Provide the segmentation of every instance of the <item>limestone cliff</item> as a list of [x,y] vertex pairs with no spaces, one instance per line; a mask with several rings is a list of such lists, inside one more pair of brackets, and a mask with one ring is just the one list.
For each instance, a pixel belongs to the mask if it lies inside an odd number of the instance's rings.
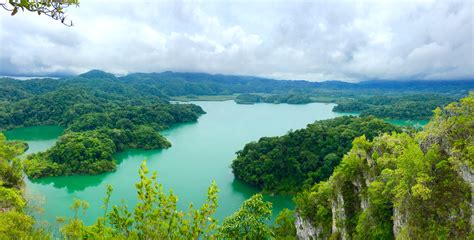
[[474,93],[458,102],[453,103],[441,110],[437,109],[434,117],[421,133],[384,134],[369,142],[364,136],[354,140],[352,149],[346,155],[329,180],[315,185],[312,189],[301,193],[297,198],[297,214],[296,224],[299,239],[430,239],[434,238],[465,239],[473,236],[471,232],[474,221],[474,177],[473,173],[474,149]]

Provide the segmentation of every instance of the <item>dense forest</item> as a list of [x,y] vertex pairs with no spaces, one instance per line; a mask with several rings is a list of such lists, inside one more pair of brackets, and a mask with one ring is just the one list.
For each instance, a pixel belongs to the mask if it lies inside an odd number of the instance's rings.
[[[410,112],[414,102],[418,103],[416,111],[421,110],[423,115],[409,114],[401,117],[414,119],[431,115],[432,106],[440,107],[447,102],[437,99],[455,98],[447,101],[456,100],[466,95],[470,89],[474,89],[474,81],[467,81],[369,81],[357,83],[350,83],[338,81],[315,82],[301,81],[276,80],[256,77],[198,73],[165,72],[161,73],[134,73],[120,77],[98,70],[93,70],[77,76],[54,79],[49,78],[20,81],[9,78],[0,78],[0,106],[8,106],[8,102],[16,101],[52,92],[59,89],[76,89],[80,87],[84,89],[93,89],[99,93],[93,93],[99,97],[104,94],[110,95],[115,98],[125,98],[129,97],[138,98],[143,97],[167,100],[178,97],[191,100],[200,96],[230,96],[237,95],[236,102],[241,103],[256,103],[260,102],[300,104],[312,102],[336,102],[344,106],[335,111],[362,111],[369,106],[374,110],[367,113],[379,117],[400,117],[391,110],[394,105],[402,112]],[[375,100],[386,96],[396,99],[399,94],[414,94],[410,101],[399,99],[397,104],[389,104]],[[422,96],[416,94],[428,94],[430,104],[418,104],[423,103]],[[352,103],[359,103],[363,106],[356,106]],[[374,100],[366,100],[371,98],[375,96]]]
[[[53,115],[56,111],[49,109],[45,111],[32,109],[30,118],[20,118],[8,117],[8,119],[27,119],[29,126],[32,121],[35,125],[48,124],[56,124],[66,126],[65,135],[50,149],[45,152],[32,155],[28,157],[25,163],[27,175],[34,178],[48,176],[78,174],[96,174],[116,169],[112,156],[115,152],[130,148],[156,149],[170,147],[171,145],[158,131],[165,129],[173,124],[194,121],[204,112],[201,108],[195,105],[174,104],[162,103],[156,104],[137,101],[130,105],[126,105],[122,102],[108,102],[112,105],[107,108],[102,108],[97,105],[89,105],[89,109],[85,106],[89,103],[74,102],[71,108],[64,109],[64,118],[58,121],[40,117],[45,113],[44,117]],[[60,106],[66,106],[61,101],[51,100]],[[24,111],[12,111],[12,113],[24,113]]]
[[452,103],[443,109],[435,109],[435,115],[423,131],[415,134],[403,133],[386,133],[371,140],[362,135],[353,141],[353,147],[345,156],[328,181],[323,181],[304,191],[296,197],[298,217],[297,223],[298,235],[303,238],[334,239],[473,239],[473,214],[472,199],[474,155],[474,92],[459,102]]
[[159,96],[150,95],[145,98],[125,86],[121,88],[112,82],[95,78],[88,81],[80,81],[52,90],[48,87],[43,94],[39,88],[23,99],[12,98],[4,103],[0,111],[0,128],[4,130],[18,127],[42,125],[58,125],[66,127],[65,135],[61,137],[57,144],[47,151],[29,156],[25,162],[26,171],[27,175],[33,178],[48,176],[78,174],[96,174],[116,169],[112,156],[115,152],[130,148],[156,149],[170,147],[170,143],[158,132],[175,124],[196,121],[201,114],[205,113],[199,106],[191,104],[171,104]]
[[[77,174],[95,174],[116,169],[112,154],[127,148],[141,148],[146,149],[167,148],[171,144],[158,133],[174,124],[195,121],[204,112],[200,107],[190,104],[170,104],[169,100],[175,96],[189,96],[239,94],[234,100],[238,103],[256,103],[260,102],[273,103],[303,104],[315,101],[339,102],[333,111],[360,111],[362,116],[370,115],[387,118],[422,119],[429,117],[434,107],[441,106],[466,93],[458,86],[472,87],[470,82],[460,81],[458,85],[446,82],[433,82],[430,86],[423,82],[412,82],[419,86],[421,91],[437,92],[436,94],[381,97],[370,95],[378,89],[399,93],[412,90],[411,85],[404,83],[391,83],[365,82],[357,84],[330,81],[321,83],[301,81],[279,81],[255,77],[166,72],[162,73],[137,73],[120,77],[98,70],[93,70],[77,76],[58,79],[35,79],[23,81],[1,77],[0,102],[0,130],[29,126],[44,125],[58,125],[66,127],[65,134],[53,148],[45,152],[30,156],[25,163],[28,176],[35,178],[46,176]],[[309,166],[306,162],[300,170],[303,176],[321,166]],[[293,184],[285,183],[279,187],[287,191]],[[440,90],[453,92],[453,97],[446,97]],[[315,174],[319,176],[307,177],[317,180],[328,174]],[[323,156],[316,154],[317,161],[322,161],[327,154]],[[308,178],[298,176],[298,184]],[[367,97],[353,97],[360,93],[365,93]],[[55,156],[65,152],[60,160]],[[99,142],[96,148],[87,147]],[[338,151],[338,159],[342,156],[343,151]],[[259,179],[255,185],[263,186]],[[239,177],[243,177],[234,169]]]
[[355,98],[336,101],[338,105],[334,107],[333,111],[338,112],[356,112],[360,113],[360,116],[367,116],[372,115],[380,118],[401,119],[411,119],[415,120],[428,119],[432,116],[432,110],[438,107],[446,106],[449,103],[458,99],[458,97],[438,94],[401,94],[403,95],[385,96],[360,96]]
[[300,130],[292,131],[283,136],[275,137],[263,137],[257,142],[248,143],[243,149],[237,152],[237,157],[232,164],[232,169],[235,177],[245,182],[258,187],[268,192],[287,193],[295,193],[306,186],[310,186],[329,177],[344,155],[351,147],[352,140],[356,137],[364,135],[371,139],[384,132],[401,131],[401,129],[383,121],[372,117],[365,118],[345,116],[327,120],[317,121]]

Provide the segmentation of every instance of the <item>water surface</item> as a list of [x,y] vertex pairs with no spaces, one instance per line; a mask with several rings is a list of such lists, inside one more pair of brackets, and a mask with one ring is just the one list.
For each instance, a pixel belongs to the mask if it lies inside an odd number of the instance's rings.
[[[174,144],[171,148],[164,150],[150,150],[130,149],[115,155],[118,165],[115,172],[92,176],[71,176],[43,178],[38,180],[26,180],[26,189],[30,200],[41,205],[44,211],[36,214],[39,219],[54,222],[56,216],[72,216],[69,207],[75,197],[90,202],[90,207],[83,219],[90,225],[102,211],[100,208],[107,183],[115,187],[112,199],[113,204],[119,204],[122,199],[132,208],[136,203],[136,192],[134,185],[138,180],[137,172],[141,161],[146,160],[150,171],[158,171],[158,180],[166,190],[172,189],[179,197],[179,207],[184,210],[191,202],[198,206],[205,201],[207,187],[215,180],[219,188],[219,207],[215,215],[220,221],[238,209],[242,202],[260,191],[235,179],[229,166],[235,157],[235,152],[243,148],[246,143],[257,140],[261,137],[281,135],[292,129],[299,129],[314,121],[337,117],[343,114],[331,112],[335,104],[315,103],[301,105],[269,104],[240,105],[231,100],[221,102],[195,102],[208,113],[201,116],[197,122],[178,125],[161,133]],[[57,138],[62,132],[62,128],[51,126],[18,129],[6,132],[8,139],[18,139],[27,141],[30,146],[28,153],[45,150],[53,145]],[[293,208],[291,196],[271,196],[265,195],[265,199],[273,203],[273,218],[282,208]]]

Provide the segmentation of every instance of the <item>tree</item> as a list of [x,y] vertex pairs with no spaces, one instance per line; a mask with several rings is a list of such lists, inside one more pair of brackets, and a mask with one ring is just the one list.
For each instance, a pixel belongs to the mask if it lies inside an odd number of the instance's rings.
[[0,4],[5,10],[10,11],[12,16],[16,15],[19,10],[25,11],[35,12],[39,15],[43,14],[52,18],[52,19],[61,21],[64,25],[69,26],[73,26],[73,21],[66,21],[67,19],[65,9],[71,6],[79,6],[79,0],[50,0],[42,1],[20,0],[8,0],[8,3],[0,3]]
[[17,156],[24,152],[26,145],[18,142],[7,142],[5,136],[0,132],[0,239],[49,239],[48,234],[45,234],[41,228],[35,228],[35,222],[34,218],[26,214],[24,209],[27,203],[22,194],[22,188],[23,182],[21,164]]
[[282,239],[291,240],[296,239],[296,235],[295,220],[294,212],[286,208],[280,212],[275,221],[275,225],[273,226],[273,230],[277,239]]
[[226,218],[218,231],[219,238],[228,239],[272,239],[274,234],[271,228],[266,223],[270,218],[272,210],[272,204],[263,200],[262,194],[256,194],[244,202],[239,210],[232,215]]
[[85,202],[80,200],[75,200],[70,209],[74,212],[74,217],[70,219],[61,219],[61,221],[67,223],[61,228],[61,232],[67,239],[81,239],[85,238],[96,239],[115,239],[119,238],[144,239],[208,239],[212,237],[217,227],[217,221],[212,217],[217,207],[217,194],[218,190],[214,181],[208,189],[207,201],[198,209],[195,209],[191,203],[188,211],[184,212],[177,209],[177,205],[178,197],[171,192],[167,195],[163,190],[163,186],[156,181],[157,176],[155,171],[150,177],[145,161],[143,162],[139,170],[140,180],[136,185],[138,202],[133,210],[129,210],[127,204],[115,205],[109,208],[109,202],[113,191],[111,186],[107,187],[106,195],[103,206],[104,212],[103,216],[99,217],[94,224],[90,226],[86,226],[78,216],[78,212],[81,208],[85,211],[89,205]]
[[382,132],[400,131],[401,129],[382,120],[371,117],[353,117],[345,116],[332,119],[317,121],[309,125],[305,128],[294,131],[282,136],[274,137],[263,137],[257,142],[252,142],[248,144],[241,150],[237,152],[237,157],[232,163],[232,169],[235,176],[245,182],[261,188],[265,191],[272,192],[293,193],[310,186],[329,177],[344,155],[351,147],[352,139],[365,134],[370,140]]

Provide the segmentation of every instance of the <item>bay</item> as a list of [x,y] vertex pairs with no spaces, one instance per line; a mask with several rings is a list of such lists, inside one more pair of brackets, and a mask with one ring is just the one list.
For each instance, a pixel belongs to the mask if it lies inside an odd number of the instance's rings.
[[[240,204],[260,190],[234,179],[230,165],[235,156],[235,152],[243,148],[246,143],[257,140],[261,137],[282,135],[291,130],[302,128],[316,120],[328,119],[343,115],[331,111],[335,104],[315,103],[300,105],[278,104],[268,104],[240,105],[232,101],[193,102],[201,106],[207,113],[201,116],[197,122],[177,125],[161,133],[173,143],[172,147],[164,150],[151,150],[131,149],[115,154],[118,165],[115,172],[92,176],[71,176],[51,177],[34,180],[26,180],[27,197],[33,205],[43,209],[32,213],[40,220],[54,224],[56,216],[72,216],[69,206],[76,198],[88,201],[90,206],[85,215],[80,217],[89,225],[102,213],[101,205],[107,183],[114,187],[112,204],[126,203],[132,209],[136,203],[136,192],[134,185],[138,180],[138,169],[142,161],[146,159],[150,172],[157,171],[159,181],[167,192],[171,189],[179,198],[178,207],[185,210],[191,202],[197,207],[205,201],[208,186],[215,180],[219,188],[219,207],[215,215],[220,222],[239,208]],[[26,141],[31,146],[27,153],[43,151],[51,147],[62,133],[63,129],[56,126],[38,126],[7,131],[6,135],[9,140],[17,139]],[[292,196],[278,195],[273,196],[265,195],[265,199],[273,203],[273,218],[284,208],[293,208]]]

